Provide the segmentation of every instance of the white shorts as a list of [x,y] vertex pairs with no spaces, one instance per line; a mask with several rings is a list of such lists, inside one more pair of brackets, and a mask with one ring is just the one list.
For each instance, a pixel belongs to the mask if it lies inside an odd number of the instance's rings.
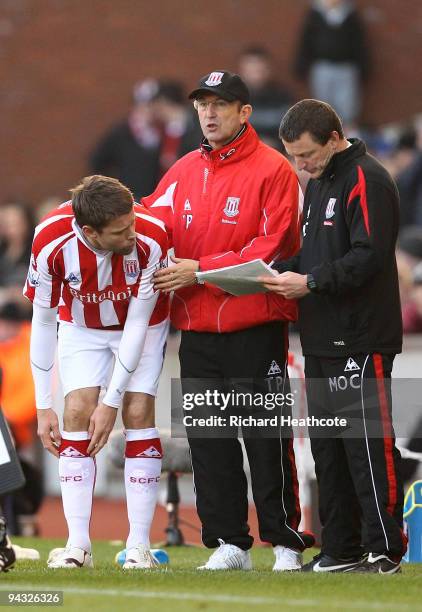
[[[76,326],[70,323],[60,322],[58,334],[58,362],[64,397],[72,390],[90,387],[98,387],[106,388],[111,377],[114,361],[123,331],[98,330]],[[169,325],[168,319],[158,324],[149,327],[147,333],[143,352],[138,366],[132,375],[126,390],[132,392],[142,392],[156,397],[159,378],[162,368]]]

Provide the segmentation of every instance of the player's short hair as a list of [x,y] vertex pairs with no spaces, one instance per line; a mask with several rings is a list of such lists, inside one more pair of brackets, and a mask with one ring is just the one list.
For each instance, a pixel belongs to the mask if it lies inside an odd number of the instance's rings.
[[342,124],[340,118],[332,107],[328,103],[313,99],[304,99],[292,106],[282,118],[279,131],[279,137],[286,142],[291,143],[299,139],[304,132],[309,132],[313,139],[321,145],[325,145],[328,141],[333,131],[335,131],[339,134],[340,138],[344,138],[344,134]]
[[84,177],[81,181],[75,188],[71,189],[72,199],[72,205],[76,221],[81,228],[86,224],[99,232],[113,220],[118,217],[127,214],[132,210],[134,202],[132,192],[117,179],[100,175],[94,175],[92,176]]

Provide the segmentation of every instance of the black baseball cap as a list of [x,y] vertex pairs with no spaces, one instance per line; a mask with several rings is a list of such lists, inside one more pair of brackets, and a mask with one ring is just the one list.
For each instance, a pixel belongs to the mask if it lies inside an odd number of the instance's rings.
[[244,104],[248,104],[250,100],[250,96],[248,88],[239,75],[226,71],[213,71],[200,79],[198,88],[190,93],[189,99],[195,99],[204,93],[212,93],[227,101],[233,101],[238,100]]

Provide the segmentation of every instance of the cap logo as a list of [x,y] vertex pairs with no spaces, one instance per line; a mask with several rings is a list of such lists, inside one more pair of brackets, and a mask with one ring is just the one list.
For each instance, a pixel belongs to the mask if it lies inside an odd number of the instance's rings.
[[211,86],[215,86],[219,85],[222,81],[224,74],[223,72],[211,72],[209,76],[205,82],[205,85]]

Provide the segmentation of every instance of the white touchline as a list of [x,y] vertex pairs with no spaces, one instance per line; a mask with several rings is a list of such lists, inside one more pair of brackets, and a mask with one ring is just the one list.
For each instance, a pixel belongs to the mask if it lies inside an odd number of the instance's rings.
[[[167,591],[155,591],[112,589],[101,589],[72,587],[54,584],[47,585],[33,584],[23,584],[14,582],[7,585],[3,583],[0,587],[0,591],[22,591],[29,590],[44,591],[48,590],[61,591],[65,594],[74,594],[110,597],[132,597],[140,599],[156,599],[204,601],[220,603],[234,603],[266,606],[271,605],[280,606],[280,597],[266,597],[227,595],[220,595]],[[309,607],[329,609],[356,609],[385,610],[385,603],[379,602],[371,602],[364,600],[357,600],[353,602],[347,602],[343,600],[323,599],[282,599],[283,605],[293,607]],[[389,602],[389,606],[395,610],[414,610],[414,606],[397,602]]]

